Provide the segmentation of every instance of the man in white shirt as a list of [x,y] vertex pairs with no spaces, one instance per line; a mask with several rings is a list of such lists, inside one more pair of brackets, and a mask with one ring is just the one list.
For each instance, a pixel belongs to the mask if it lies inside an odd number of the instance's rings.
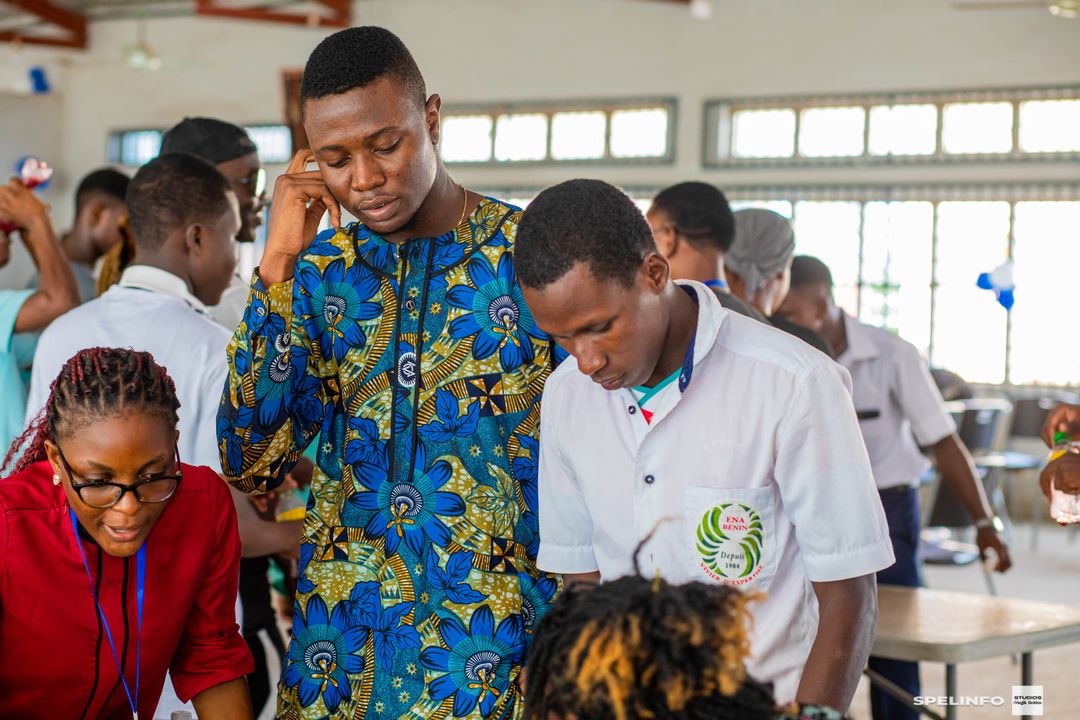
[[[196,117],[185,119],[163,134],[160,153],[189,153],[210,162],[228,181],[238,200],[241,224],[235,238],[238,243],[253,243],[257,228],[263,223],[261,213],[265,206],[266,173],[261,163],[255,144],[243,128],[228,122],[212,118]],[[211,310],[213,319],[224,326],[231,334],[239,324],[246,309],[250,287],[250,278],[242,278],[234,274],[227,288]]]
[[[790,290],[778,314],[821,334],[835,350],[837,362],[851,372],[853,397],[878,490],[887,516],[896,563],[878,575],[878,582],[915,587],[921,585],[918,550],[920,525],[918,478],[931,466],[918,447],[930,447],[945,482],[951,487],[974,519],[979,549],[984,561],[992,548],[997,559],[996,569],[1003,573],[1011,563],[1006,545],[999,536],[995,519],[973,464],[924,361],[914,346],[888,331],[861,323],[836,306],[832,292],[833,284],[830,270],[817,258],[802,256],[793,259]],[[871,657],[870,667],[916,696],[920,694],[918,664]],[[874,720],[915,720],[919,714],[874,687],[870,693]]]
[[669,582],[723,583],[767,594],[754,605],[751,675],[774,684],[777,698],[847,709],[870,649],[876,609],[874,573],[893,562],[887,530],[850,399],[847,373],[825,356],[784,333],[723,309],[712,291],[698,282],[672,283],[667,262],[658,253],[648,224],[629,197],[600,181],[576,180],[547,189],[530,204],[519,227],[516,269],[528,304],[541,328],[572,355],[548,378],[542,408],[539,482],[540,568],[582,579],[608,580],[636,572],[631,558],[640,544],[642,573],[658,573]]
[[[171,374],[180,401],[178,446],[182,462],[205,466],[221,472],[216,436],[217,407],[227,374],[226,349],[231,334],[208,317],[207,306],[217,304],[235,269],[234,238],[240,226],[237,201],[225,178],[209,164],[189,154],[166,154],[143,166],[132,180],[127,193],[129,220],[137,249],[133,263],[124,271],[119,283],[98,298],[59,317],[42,334],[35,355],[28,406],[28,423],[44,408],[51,384],[66,360],[82,349],[93,347],[127,347],[148,352]],[[245,496],[234,494],[244,557],[291,550],[299,541],[300,523],[261,522]],[[159,713],[167,716],[173,696],[168,685],[159,704]]]

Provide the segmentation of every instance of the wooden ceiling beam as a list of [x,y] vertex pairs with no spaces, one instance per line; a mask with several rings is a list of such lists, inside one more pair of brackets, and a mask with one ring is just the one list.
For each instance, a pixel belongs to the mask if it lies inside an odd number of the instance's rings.
[[0,31],[0,42],[18,42],[27,44],[82,49],[87,48],[87,17],[53,4],[45,0],[0,0],[0,3],[11,6],[36,17],[45,22],[66,32],[67,37],[56,37],[25,34],[18,31]]
[[196,0],[196,14],[231,18],[300,25],[345,28],[351,26],[351,0],[314,0],[315,3],[330,10],[330,15],[315,13],[302,14],[281,12],[255,7],[243,8],[218,5],[215,0]]

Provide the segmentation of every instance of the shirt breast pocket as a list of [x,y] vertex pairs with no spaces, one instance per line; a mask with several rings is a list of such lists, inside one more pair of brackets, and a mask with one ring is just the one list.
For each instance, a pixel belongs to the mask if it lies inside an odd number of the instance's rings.
[[686,521],[683,533],[687,554],[688,571],[692,579],[738,587],[742,589],[767,591],[776,572],[780,552],[777,546],[775,501],[772,488],[715,488],[691,487],[686,490],[684,514]]

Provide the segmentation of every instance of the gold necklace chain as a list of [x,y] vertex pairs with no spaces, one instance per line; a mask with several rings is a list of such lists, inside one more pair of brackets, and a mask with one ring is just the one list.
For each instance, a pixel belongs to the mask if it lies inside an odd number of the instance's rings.
[[459,219],[458,226],[459,226],[464,222],[468,205],[468,190],[462,186],[462,188],[464,195],[463,207],[461,215]]

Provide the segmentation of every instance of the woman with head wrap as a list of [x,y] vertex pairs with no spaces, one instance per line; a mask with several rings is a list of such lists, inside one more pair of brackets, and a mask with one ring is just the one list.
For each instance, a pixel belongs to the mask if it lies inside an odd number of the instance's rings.
[[814,347],[832,356],[832,350],[821,336],[773,314],[782,303],[788,291],[790,283],[790,270],[795,247],[793,231],[788,219],[777,213],[766,209],[752,208],[734,212],[736,231],[735,240],[724,258],[725,275],[731,292],[766,316],[774,326],[798,337]]

